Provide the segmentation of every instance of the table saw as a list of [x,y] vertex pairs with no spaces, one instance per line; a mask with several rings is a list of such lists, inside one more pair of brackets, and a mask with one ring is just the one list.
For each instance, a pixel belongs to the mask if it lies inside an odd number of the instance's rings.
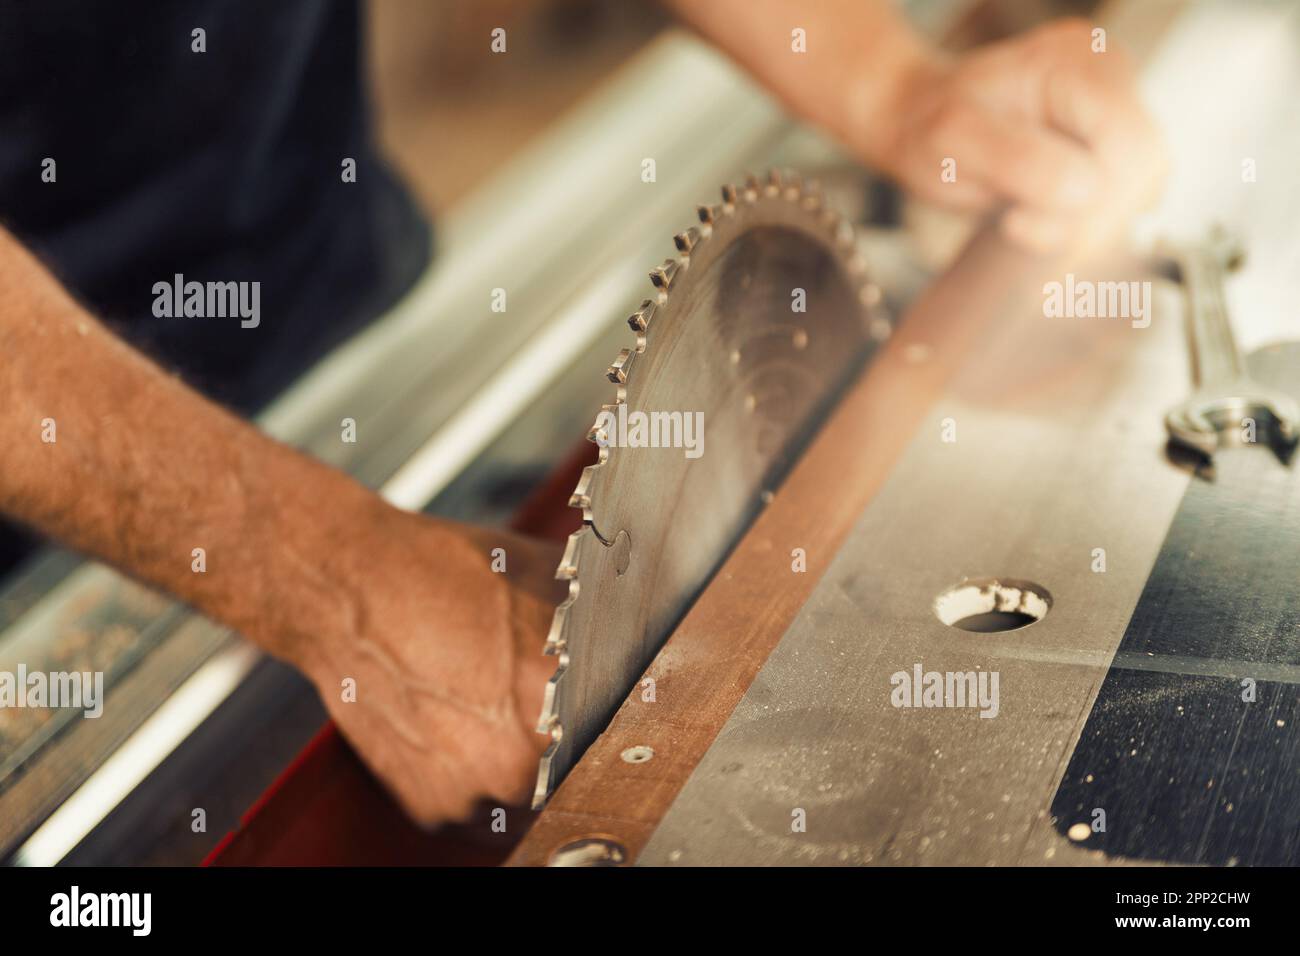
[[[818,134],[798,126],[717,56],[683,35],[661,39],[443,225],[443,258],[409,299],[265,411],[261,426],[372,483],[394,504],[568,541],[556,576],[568,585],[547,645],[560,664],[538,724],[552,741],[539,767],[534,806],[426,835],[409,824],[319,713],[305,682],[232,635],[99,567],[53,552],[6,589],[0,653],[113,634],[109,690],[137,702],[105,723],[37,727],[5,752],[0,775],[0,844],[15,863],[124,862],[146,844],[167,858],[195,806],[210,805],[211,830],[185,838],[216,864],[506,862],[522,865],[1011,864],[1294,864],[1299,856],[1300,478],[1268,431],[1199,457],[1169,442],[1165,414],[1194,389],[1188,350],[1189,288],[1148,253],[1163,238],[1195,243],[1217,222],[1247,249],[1225,292],[1252,379],[1300,400],[1300,345],[1293,313],[1296,193],[1284,170],[1300,142],[1287,112],[1300,84],[1300,18],[1292,5],[1264,5],[1236,15],[1216,5],[1114,4],[1113,36],[1142,52],[1144,89],[1179,158],[1165,199],[1131,248],[1077,260],[1029,258],[995,235],[905,210]],[[1135,289],[1145,311],[1054,313],[1049,286]],[[384,434],[362,459],[331,439],[344,412]],[[645,125],[668,84],[695,91],[668,133]],[[510,285],[511,322],[464,322],[487,311],[482,290]],[[653,151],[660,175],[653,189],[624,175]],[[1233,112],[1265,73],[1275,95]],[[1249,182],[1237,174],[1244,149],[1267,174]],[[276,724],[279,741],[248,743],[248,728]],[[682,428],[698,414],[704,426],[693,446]],[[657,429],[636,437],[633,413]]]

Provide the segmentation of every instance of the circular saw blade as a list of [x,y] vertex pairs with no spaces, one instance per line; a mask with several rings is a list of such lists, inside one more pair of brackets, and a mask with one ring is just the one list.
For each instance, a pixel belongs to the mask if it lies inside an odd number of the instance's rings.
[[785,473],[875,343],[886,337],[890,326],[878,308],[881,293],[867,278],[850,224],[824,207],[817,188],[774,172],[765,180],[723,187],[721,205],[699,207],[699,225],[674,238],[681,254],[650,273],[656,292],[628,319],[636,342],[622,351],[606,373],[616,387],[615,401],[604,407],[588,437],[600,446],[598,463],[586,469],[569,503],[584,511],[584,526],[571,536],[556,577],[569,582],[569,594],[555,614],[546,650],[561,657],[547,690],[538,730],[553,738],[541,762],[534,803],[539,808],[602,729]]

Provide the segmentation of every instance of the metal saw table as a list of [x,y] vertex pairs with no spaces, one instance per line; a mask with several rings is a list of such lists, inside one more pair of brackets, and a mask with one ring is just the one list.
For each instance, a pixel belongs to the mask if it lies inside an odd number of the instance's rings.
[[[657,687],[653,703],[634,692],[557,792],[513,859],[520,864],[558,863],[570,858],[655,864],[1070,864],[1124,861],[1296,863],[1300,814],[1297,666],[1300,662],[1300,479],[1260,448],[1226,453],[1213,484],[1166,459],[1162,412],[1188,376],[1176,298],[1161,297],[1152,326],[1043,319],[1036,266],[989,241],[977,245],[920,300],[645,673]],[[935,615],[935,597],[958,581],[990,577],[1028,579],[1050,594],[1051,610],[1032,626],[1003,633],[973,633],[948,627]],[[1000,709],[989,721],[972,709],[899,709],[891,704],[891,674],[924,670],[1000,673]],[[1253,356],[1260,379],[1300,393],[1300,346],[1278,346]],[[1258,696],[1244,703],[1239,684],[1246,677],[1258,681]],[[807,552],[807,572],[791,572],[792,549]],[[956,423],[957,441],[940,438],[944,419]],[[631,748],[652,758],[629,762]],[[1091,827],[1100,808],[1106,829]]]

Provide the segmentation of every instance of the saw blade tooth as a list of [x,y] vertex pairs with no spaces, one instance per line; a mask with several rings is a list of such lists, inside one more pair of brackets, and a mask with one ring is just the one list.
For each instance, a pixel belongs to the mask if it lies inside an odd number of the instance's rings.
[[[570,534],[566,542],[566,546],[555,575],[555,580],[571,581],[575,579],[578,573],[580,555],[584,537],[588,532],[585,526]],[[562,606],[567,606],[577,594],[571,593]]]
[[763,187],[763,194],[771,198],[774,198],[783,194],[785,187],[785,182],[783,172],[778,168],[770,168],[767,175],[767,180]]
[[633,359],[634,351],[628,348],[623,348],[612,364],[608,368],[606,372],[607,377],[611,382],[621,385],[626,384],[628,375]]
[[787,200],[796,201],[800,199],[803,191],[803,183],[802,178],[799,173],[791,170],[786,170],[781,173],[782,194]]
[[[648,330],[657,307],[656,303],[650,299],[645,299],[639,308],[628,318],[628,323],[633,332],[644,333]],[[643,348],[638,350],[643,352]]]
[[821,220],[830,234],[837,249],[846,261],[846,266],[849,254],[856,252],[856,232],[850,220],[843,216],[827,209],[822,211]]
[[[559,722],[556,704],[558,683],[553,674],[545,689],[543,705],[535,729],[535,733],[551,735],[554,743],[558,743],[558,737],[553,733],[553,729],[559,727]],[[534,809],[540,808],[539,799],[544,803],[547,793],[543,791],[539,781],[538,789],[534,795]],[[542,758],[545,777],[550,775],[547,771],[548,757],[551,748],[549,746],[547,754]]]
[[803,183],[800,196],[798,197],[801,207],[808,211],[815,212],[819,210],[823,202],[823,197],[820,182],[815,179],[809,179]]
[[734,208],[721,205],[702,205],[697,207],[697,215],[701,224],[702,234],[706,237],[712,236],[716,224],[725,216],[730,215]]
[[562,649],[552,650],[549,645],[545,654],[560,657],[562,661],[546,684],[543,703],[535,730],[540,734],[547,734],[551,736],[552,742],[542,760],[542,771],[534,797],[534,809],[540,808],[549,794],[549,786],[543,787],[543,781],[549,779],[549,758],[562,736],[558,712],[560,686],[567,668],[567,656]]
[[680,268],[680,262],[676,259],[668,259],[660,266],[649,273],[652,283],[664,293],[668,292],[674,279]]
[[684,255],[689,256],[692,250],[700,241],[702,237],[699,229],[691,227],[686,230],[674,236],[674,242],[679,251]]
[[583,509],[585,519],[589,518],[593,486],[597,480],[607,457],[607,449],[602,448],[601,460],[594,464],[586,466],[583,470],[568,503],[569,507]]
[[597,526],[595,511],[600,497],[600,484],[605,478],[607,464],[609,460],[607,448],[602,447],[600,460],[584,469],[574,490],[571,494],[568,503],[570,507],[581,509],[583,516],[583,527],[590,531],[595,540],[604,545],[608,545],[613,542],[601,534]]
[[[721,193],[724,210],[729,211],[734,208],[741,199],[740,191],[737,186],[730,184],[724,184],[721,188]],[[717,217],[711,217],[711,221]],[[700,207],[703,209],[709,207]]]
[[607,456],[610,445],[610,437],[605,430],[605,426],[612,416],[616,418],[618,411],[618,403],[610,404],[603,404],[601,410],[587,434],[587,440],[599,445],[602,453],[602,462]]
[[743,191],[743,198],[745,202],[752,203],[756,201],[763,188],[763,184],[757,175],[751,173],[746,176],[745,183],[745,187]]

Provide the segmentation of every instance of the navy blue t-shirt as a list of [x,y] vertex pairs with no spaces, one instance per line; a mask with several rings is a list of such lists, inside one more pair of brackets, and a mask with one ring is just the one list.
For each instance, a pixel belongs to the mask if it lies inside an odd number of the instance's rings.
[[[355,0],[0,0],[0,222],[31,249],[85,305],[122,335],[204,392],[243,412],[256,410],[333,346],[394,302],[414,282],[430,257],[430,231],[414,203],[374,150],[361,66],[360,14]],[[155,316],[158,283],[174,284],[178,273],[188,283],[259,283],[257,327],[235,317]],[[0,575],[31,548],[26,539],[0,519]],[[355,182],[344,182],[344,161],[355,160]]]
[[[374,150],[362,68],[360,14],[356,0],[134,0],[122,2],[0,0],[0,221],[40,257],[97,316],[196,387],[241,410],[253,411],[332,346],[398,299],[430,259],[430,231],[412,200]],[[260,283],[258,325],[232,318],[155,315],[155,286],[179,275],[188,283]],[[355,160],[355,182],[344,182],[345,161]]]

